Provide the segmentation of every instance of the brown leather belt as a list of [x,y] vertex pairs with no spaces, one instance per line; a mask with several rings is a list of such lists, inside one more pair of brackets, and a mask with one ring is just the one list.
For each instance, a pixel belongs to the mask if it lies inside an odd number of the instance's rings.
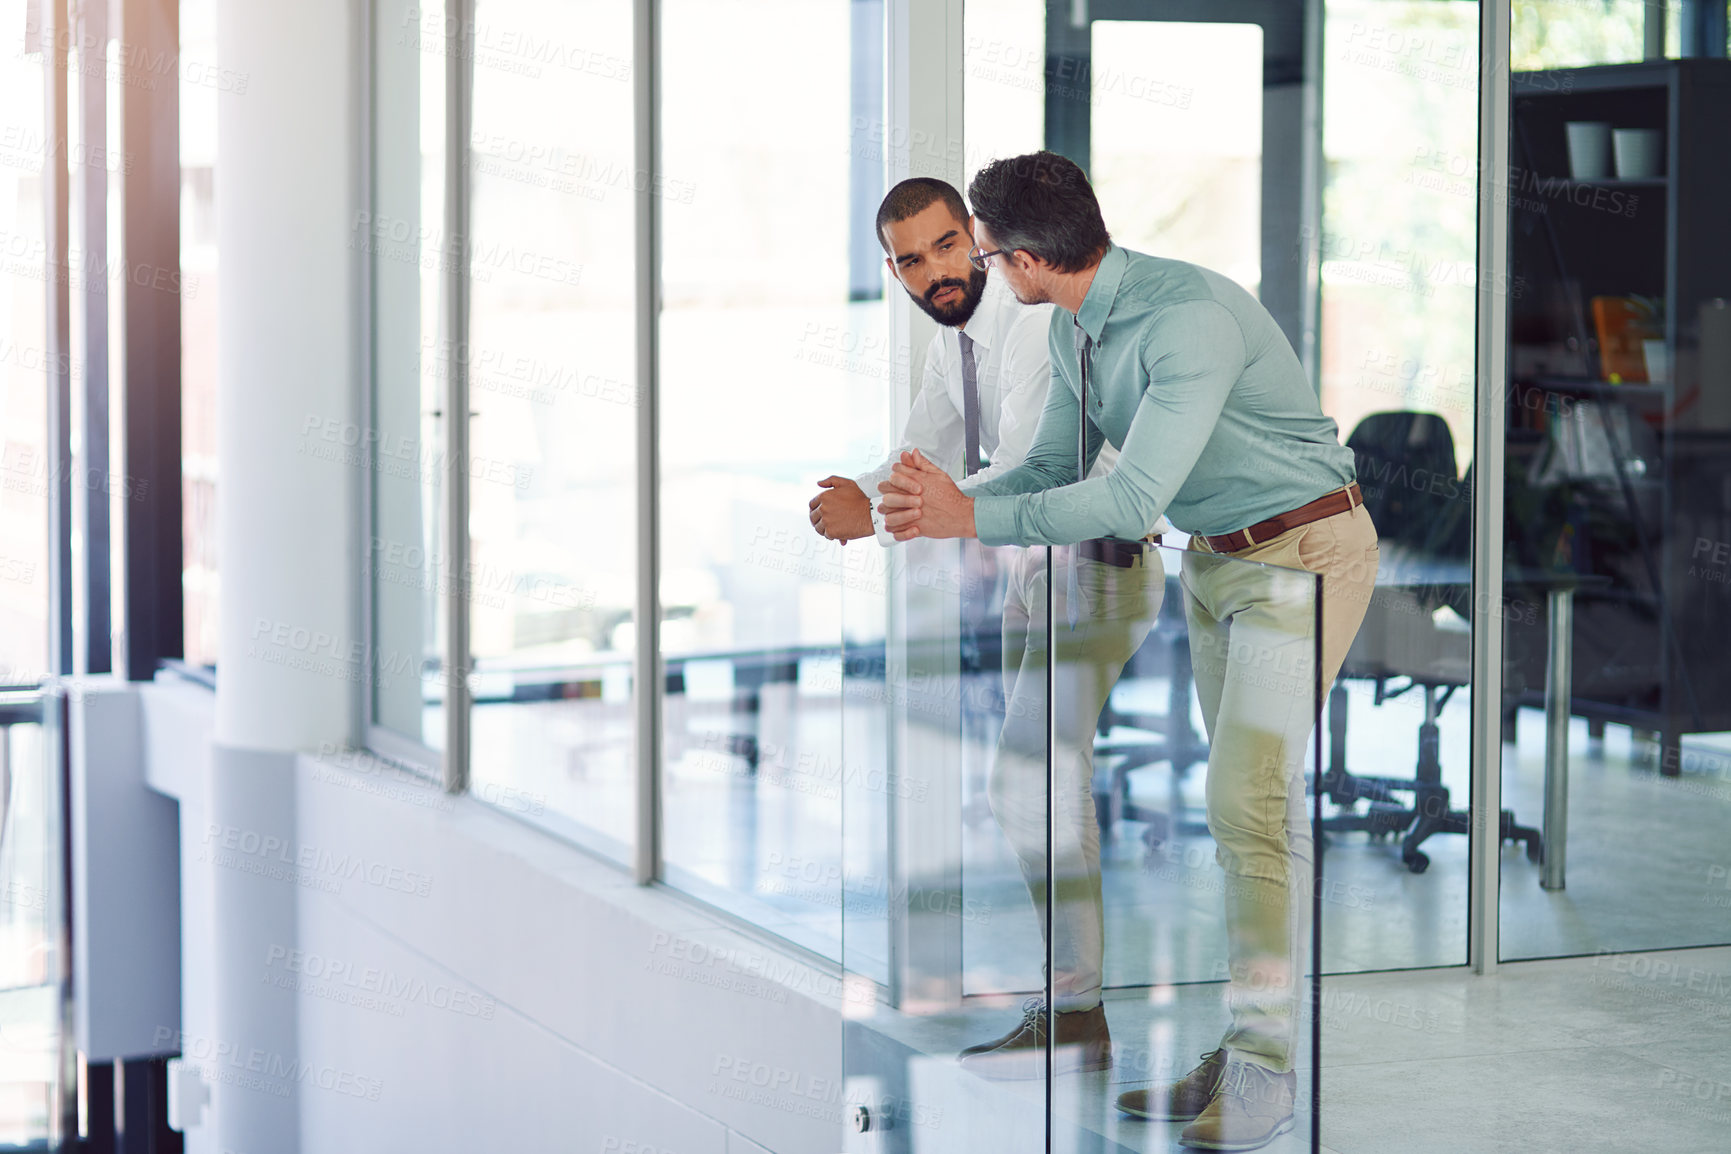
[[1132,568],[1138,558],[1142,557],[1148,544],[1157,545],[1161,543],[1161,535],[1153,535],[1140,542],[1131,542],[1114,539],[1090,539],[1079,543],[1079,557],[1092,560],[1121,568]]
[[1354,482],[1341,489],[1333,491],[1309,503],[1236,532],[1217,536],[1203,536],[1202,539],[1214,553],[1236,552],[1267,541],[1290,530],[1349,510],[1364,503],[1358,483]]

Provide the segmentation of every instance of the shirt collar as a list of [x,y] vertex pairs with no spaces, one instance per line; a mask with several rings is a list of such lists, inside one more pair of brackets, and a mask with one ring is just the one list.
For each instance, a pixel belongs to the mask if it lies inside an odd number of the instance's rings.
[[1104,326],[1122,279],[1128,260],[1125,250],[1115,244],[1110,244],[1100,262],[1080,310],[1076,315],[1078,323],[1096,344],[1100,343]]
[[[989,273],[980,301],[966,325],[965,334],[978,346],[988,350],[994,347],[1008,302],[1013,298],[1006,285],[998,276]],[[951,332],[959,336],[964,330],[952,328]]]

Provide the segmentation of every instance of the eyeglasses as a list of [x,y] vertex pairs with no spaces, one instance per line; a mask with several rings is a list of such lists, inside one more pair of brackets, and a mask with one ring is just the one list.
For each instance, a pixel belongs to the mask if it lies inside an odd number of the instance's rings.
[[973,267],[980,271],[987,271],[989,267],[989,262],[992,257],[1004,254],[1010,250],[1000,248],[989,252],[982,252],[977,244],[968,252],[968,260]]

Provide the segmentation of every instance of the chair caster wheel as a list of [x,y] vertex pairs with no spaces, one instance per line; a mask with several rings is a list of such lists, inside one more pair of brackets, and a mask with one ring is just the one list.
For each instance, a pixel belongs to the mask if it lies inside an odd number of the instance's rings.
[[1429,857],[1421,851],[1414,851],[1408,855],[1403,855],[1403,860],[1409,871],[1415,874],[1422,874],[1427,870],[1430,863]]
[[1544,858],[1543,843],[1537,839],[1531,839],[1526,842],[1525,850],[1527,859],[1533,865],[1542,865]]

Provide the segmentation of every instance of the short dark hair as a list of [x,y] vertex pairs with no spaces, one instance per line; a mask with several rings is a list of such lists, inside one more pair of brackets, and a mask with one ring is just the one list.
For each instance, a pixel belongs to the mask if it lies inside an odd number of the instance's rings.
[[876,228],[881,244],[889,255],[894,256],[884,232],[886,226],[909,218],[923,211],[934,203],[943,202],[958,220],[966,222],[970,215],[959,191],[943,180],[927,177],[915,177],[900,182],[889,191],[880,205],[876,219]]
[[1086,269],[1103,255],[1111,241],[1096,197],[1082,169],[1072,161],[1048,150],[989,162],[976,175],[968,188],[976,219],[985,226],[998,246],[1009,251],[1022,250],[1037,256],[1062,273]]

